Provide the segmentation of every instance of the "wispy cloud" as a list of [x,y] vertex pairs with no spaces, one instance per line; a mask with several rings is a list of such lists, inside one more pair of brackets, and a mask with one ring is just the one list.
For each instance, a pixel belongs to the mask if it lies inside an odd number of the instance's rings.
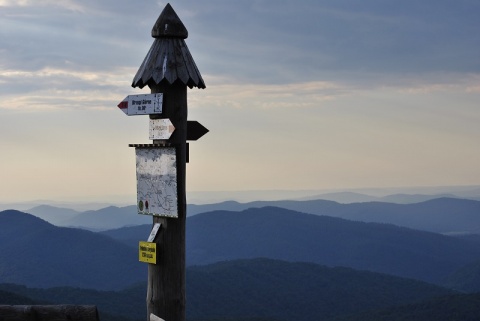
[[[120,68],[115,72],[109,72],[75,71],[63,69],[46,68],[36,71],[0,70],[0,83],[4,89],[0,91],[4,97],[0,109],[12,109],[33,110],[59,108],[87,108],[91,107],[100,108],[110,106],[123,97],[119,97],[130,84],[130,80],[133,69]],[[7,90],[7,85],[15,90]]]
[[271,85],[253,84],[244,84],[240,83],[232,84],[213,84],[207,93],[199,93],[204,101],[198,100],[194,101],[195,105],[200,106],[206,105],[215,106],[223,108],[227,107],[252,109],[261,108],[309,108],[321,106],[321,102],[334,99],[338,96],[345,94],[349,89],[337,84],[326,82],[310,82],[306,83],[298,83]]

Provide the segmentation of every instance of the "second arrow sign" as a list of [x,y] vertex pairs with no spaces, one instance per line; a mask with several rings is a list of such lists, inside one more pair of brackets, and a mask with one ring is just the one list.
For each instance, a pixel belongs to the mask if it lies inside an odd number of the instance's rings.
[[197,121],[187,121],[187,140],[197,140],[210,131]]

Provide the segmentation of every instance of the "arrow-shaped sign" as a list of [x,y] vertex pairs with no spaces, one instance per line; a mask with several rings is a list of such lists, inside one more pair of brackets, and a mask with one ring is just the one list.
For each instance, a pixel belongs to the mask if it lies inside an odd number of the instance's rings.
[[139,115],[160,114],[162,113],[163,99],[163,93],[156,93],[154,94],[150,94],[130,95],[126,97],[123,101],[118,104],[118,107],[127,115]]
[[149,134],[149,139],[154,140],[168,140],[172,134],[174,132],[175,128],[170,120],[171,119],[150,119]]
[[197,140],[207,133],[210,131],[202,125],[197,121],[187,121],[187,140]]

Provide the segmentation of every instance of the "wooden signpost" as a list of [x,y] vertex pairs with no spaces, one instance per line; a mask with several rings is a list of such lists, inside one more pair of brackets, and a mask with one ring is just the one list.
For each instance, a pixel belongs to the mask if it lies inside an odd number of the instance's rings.
[[126,115],[150,115],[150,137],[154,144],[129,145],[136,148],[137,158],[137,205],[139,214],[153,215],[153,228],[147,242],[139,242],[139,260],[148,263],[147,306],[147,321],[151,316],[168,321],[185,321],[185,240],[186,218],[186,164],[188,157],[188,147],[187,140],[197,140],[209,131],[199,123],[187,121],[187,87],[205,88],[205,84],[184,40],[189,36],[187,30],[171,6],[167,4],[157,20],[152,30],[152,36],[155,40],[134,78],[132,86],[142,88],[148,85],[152,94],[142,95],[132,95],[125,98],[118,106]]

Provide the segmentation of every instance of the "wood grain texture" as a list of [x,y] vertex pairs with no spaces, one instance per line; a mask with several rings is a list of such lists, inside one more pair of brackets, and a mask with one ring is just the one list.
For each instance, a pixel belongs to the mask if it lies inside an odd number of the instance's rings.
[[[165,320],[185,321],[186,315],[186,286],[185,261],[186,207],[186,149],[187,127],[187,87],[177,82],[172,85],[159,85],[151,88],[152,93],[162,92],[164,96],[163,106],[164,110],[163,116],[170,119],[172,123],[176,128],[168,142],[176,147],[177,171],[177,184],[178,218],[153,217],[153,224],[161,222],[162,226],[156,238],[158,256],[156,264],[148,264],[148,276],[146,301],[147,307],[147,316],[153,314]],[[159,142],[153,140],[154,144]]]

